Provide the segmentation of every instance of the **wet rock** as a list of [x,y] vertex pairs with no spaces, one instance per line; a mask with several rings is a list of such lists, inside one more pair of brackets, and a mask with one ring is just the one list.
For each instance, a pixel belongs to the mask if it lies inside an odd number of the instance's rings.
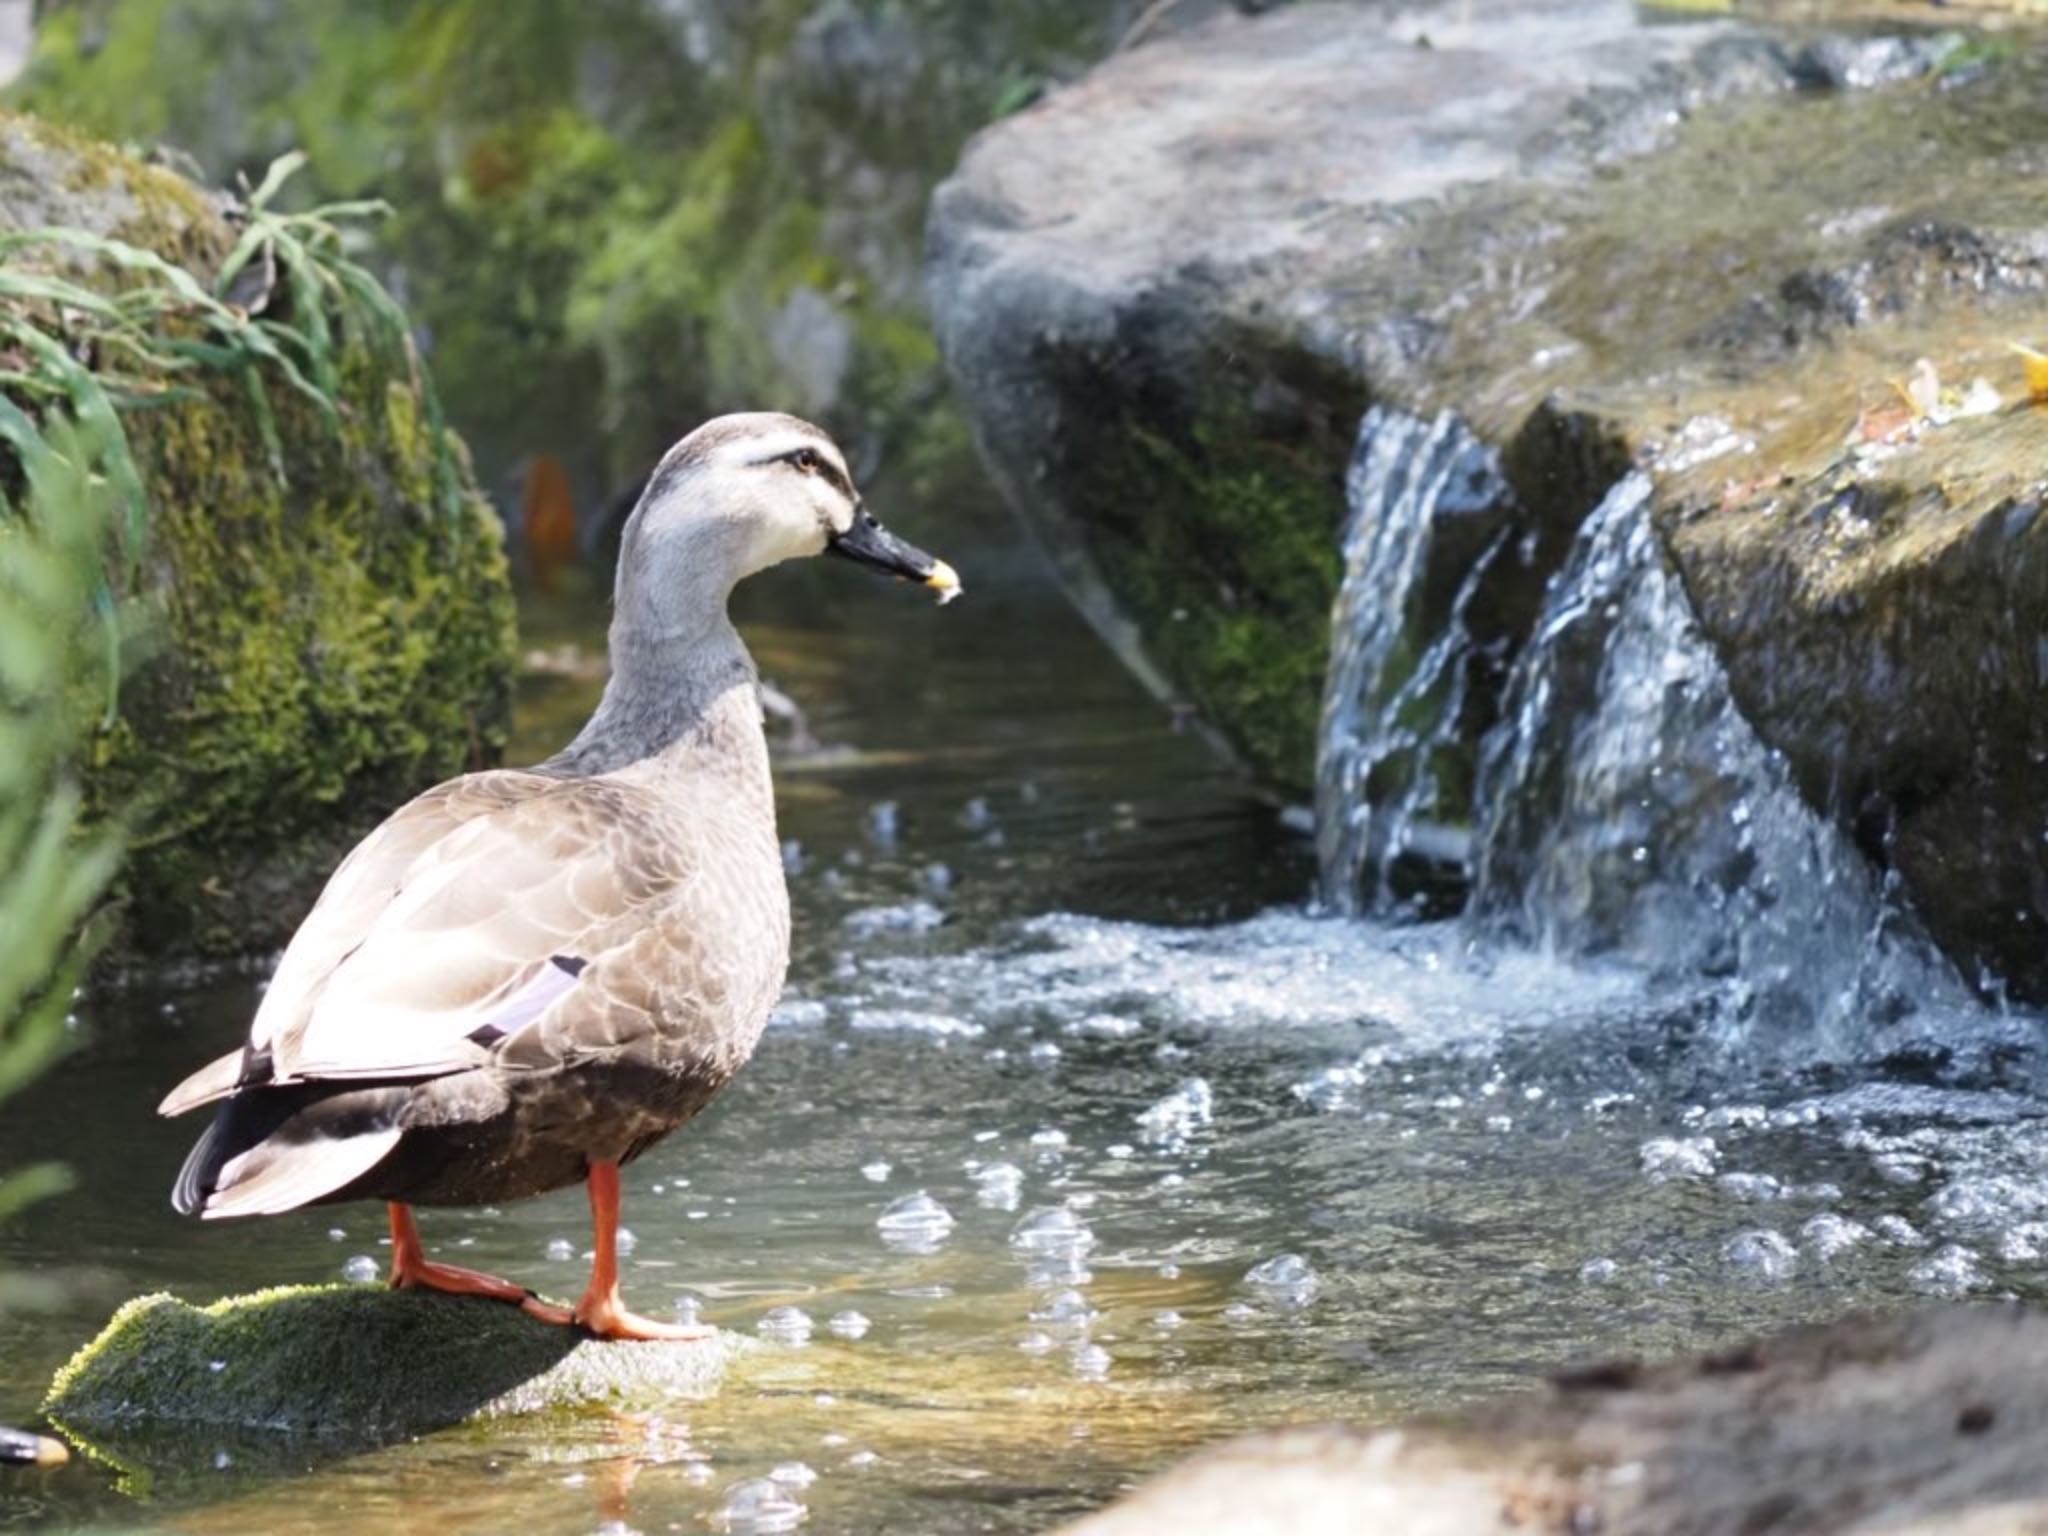
[[[976,139],[932,206],[928,279],[939,334],[985,453],[1083,607],[1139,675],[1206,718],[1259,776],[1292,796],[1309,783],[1343,504],[1339,478],[1362,402],[1383,420],[1452,421],[1491,451],[1508,491],[1474,519],[1453,495],[1396,598],[1405,608],[1365,702],[1392,700],[1444,626],[1445,595],[1514,575],[1463,608],[1472,657],[1440,727],[1388,709],[1390,747],[1352,777],[1424,822],[1436,864],[1492,861],[1495,909],[1524,903],[1542,835],[1563,816],[1595,829],[1657,805],[1647,867],[1628,881],[1596,879],[1584,944],[1622,947],[1671,925],[1637,908],[1686,883],[1716,898],[1772,876],[1728,834],[1729,808],[1762,780],[1750,770],[1694,784],[1633,774],[1526,795],[1505,842],[1473,803],[1483,745],[1511,707],[1512,667],[1585,518],[1638,465],[1651,476],[1638,506],[1700,662],[1696,707],[1663,709],[1672,733],[1638,755],[1645,771],[1696,761],[1721,715],[1755,735],[1754,759],[1840,832],[1891,903],[1916,913],[1972,986],[2047,997],[2048,712],[2038,708],[2048,633],[2048,519],[2017,367],[2001,343],[2048,332],[2048,200],[2034,165],[2048,120],[2048,48],[2021,32],[1987,50],[1958,36],[1773,34],[1763,22],[1645,28],[1617,8],[1503,1],[1437,26],[1360,7],[1309,5],[1214,24],[1135,50]],[[1554,678],[1553,698],[1592,698],[1610,657],[1596,646]],[[1394,499],[1352,496],[1351,539],[1398,511]],[[1895,1019],[1923,990],[1911,979],[1859,1006]],[[1710,975],[1741,966],[1733,952],[1696,957]]]
[[[494,760],[506,734],[513,655],[512,607],[497,521],[476,490],[461,443],[443,430],[418,360],[346,306],[325,317],[335,336],[330,414],[264,364],[265,411],[255,407],[248,377],[218,367],[140,379],[143,388],[180,384],[186,393],[123,417],[148,502],[128,594],[150,618],[148,642],[82,764],[94,810],[144,817],[122,873],[125,956],[241,956],[280,945],[343,851],[395,803],[435,781]],[[179,266],[206,291],[239,235],[227,201],[166,170],[29,118],[0,116],[0,230],[66,225],[138,247]],[[108,262],[35,251],[77,280],[106,290],[135,280]]]
[[255,1431],[362,1445],[386,1443],[467,1420],[596,1404],[623,1406],[710,1394],[744,1341],[722,1332],[701,1343],[600,1343],[575,1330],[545,1325],[502,1303],[357,1286],[281,1287],[196,1308],[162,1293],[132,1300],[55,1377],[43,1410],[68,1433],[96,1445],[176,1431]]
[[1249,1436],[1203,1453],[1106,1510],[1064,1528],[1064,1536],[1130,1536],[1167,1529],[1193,1536],[1316,1536],[1387,1528],[1419,1536],[1549,1531],[1668,1536],[1771,1530],[1811,1533],[2021,1533],[2048,1523],[2048,1464],[2037,1452],[2047,1418],[2048,1314],[2008,1307],[1956,1308],[1882,1320],[1853,1320],[1654,1369],[1626,1363],[1569,1373],[1546,1392],[1507,1399],[1460,1416],[1373,1430],[1334,1425],[1298,1427]]

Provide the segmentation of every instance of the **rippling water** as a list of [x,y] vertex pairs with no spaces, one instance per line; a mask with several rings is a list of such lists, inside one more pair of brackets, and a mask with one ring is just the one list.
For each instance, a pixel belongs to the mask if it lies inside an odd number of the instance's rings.
[[[89,1463],[0,1483],[0,1521],[213,1531],[474,1530],[763,1530],[940,1532],[1042,1530],[1209,1438],[1286,1418],[1389,1415],[1518,1385],[1577,1355],[1685,1349],[1760,1326],[1943,1294],[2048,1293],[2048,1137],[2037,1087],[2038,1020],[1953,1008],[1892,1011],[1848,1053],[1739,1026],[1720,989],[1476,945],[1455,926],[1378,927],[1306,916],[1314,852],[1179,735],[1035,584],[979,589],[942,616],[908,593],[846,588],[805,574],[751,632],[766,669],[808,705],[827,754],[779,773],[800,935],[790,994],[752,1066],[707,1116],[627,1170],[628,1294],[648,1312],[683,1306],[762,1339],[714,1400],[655,1415],[592,1414],[458,1431],[336,1462],[307,1447],[210,1443],[130,1480]],[[48,1373],[129,1294],[168,1287],[193,1300],[383,1262],[378,1209],[321,1210],[228,1231],[175,1220],[164,1197],[192,1127],[153,1119],[163,1087],[241,1033],[256,987],[237,979],[97,999],[81,1019],[84,1048],[0,1123],[0,1165],[61,1153],[81,1182],[0,1237],[0,1266],[51,1282],[53,1311],[0,1321],[0,1419],[29,1417]],[[588,1237],[582,1197],[572,1190],[498,1211],[423,1213],[429,1245],[557,1294],[580,1286]],[[530,682],[526,755],[538,755],[596,689],[588,678]],[[594,635],[594,616],[569,614],[545,638]]]

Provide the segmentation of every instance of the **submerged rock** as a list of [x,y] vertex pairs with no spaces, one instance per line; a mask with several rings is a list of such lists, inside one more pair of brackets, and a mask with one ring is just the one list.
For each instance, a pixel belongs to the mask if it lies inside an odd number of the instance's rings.
[[179,1430],[249,1431],[378,1445],[472,1419],[604,1403],[626,1406],[709,1395],[744,1341],[722,1332],[703,1342],[614,1343],[539,1322],[502,1303],[361,1286],[283,1287],[195,1307],[162,1293],[131,1300],[55,1377],[43,1409],[58,1425],[92,1443]]
[[[332,366],[323,409],[270,363],[151,374],[147,360],[101,358],[156,401],[122,416],[147,502],[112,577],[146,620],[140,661],[79,766],[94,810],[140,821],[121,877],[127,953],[237,956],[276,947],[287,937],[342,852],[396,802],[438,780],[494,760],[506,730],[513,649],[511,600],[497,521],[471,480],[461,444],[440,427],[430,388],[405,339],[354,302],[339,300],[324,318]],[[233,205],[166,170],[28,118],[0,115],[0,231],[63,226],[162,258],[208,292],[241,231]],[[80,248],[32,246],[9,263],[40,263],[101,292],[132,288],[138,271]],[[294,281],[274,274],[268,301],[275,317]],[[330,296],[310,273],[304,291]]]
[[1064,1536],[1134,1536],[1168,1529],[1189,1536],[1318,1536],[1381,1529],[1426,1536],[1543,1531],[1600,1532],[1604,1536],[1695,1536],[1738,1531],[1830,1533],[2019,1533],[2048,1525],[2048,1463],[2037,1452],[2048,1405],[2048,1314],[2016,1308],[1956,1308],[1885,1320],[1852,1320],[1649,1370],[1626,1362],[1571,1373],[1546,1392],[1508,1399],[1461,1416],[1374,1430],[1335,1425],[1298,1427],[1249,1436],[1203,1453],[1106,1510],[1064,1528]]
[[[1915,912],[1972,985],[2048,998],[2047,757],[2048,539],[2034,415],[2003,342],[2048,334],[2048,198],[2031,159],[2048,126],[2048,46],[2021,32],[1983,48],[1958,34],[1833,37],[1746,21],[1647,27],[1625,6],[1504,0],[1449,18],[1316,4],[1216,23],[1130,52],[975,140],[932,206],[927,277],[940,338],[987,457],[1083,607],[1140,676],[1207,719],[1260,778],[1295,797],[1311,782],[1352,430],[1366,401],[1376,406],[1352,479],[1347,542],[1354,591],[1329,715],[1350,729],[1319,806],[1333,903],[1386,906],[1385,879],[1425,880],[1440,911],[1446,869],[1490,867],[1494,911],[1517,904],[1546,869],[1530,852],[1560,820],[1610,828],[1657,806],[1637,876],[1589,882],[1584,859],[1548,866],[1577,889],[1585,943],[1608,948],[1670,926],[1640,906],[1685,882],[1688,902],[1776,901],[1775,875],[1727,829],[1747,785],[1778,776],[1877,873],[1887,907]],[[1637,677],[1636,724],[1670,731],[1598,783],[1523,783],[1508,843],[1483,803],[1482,749],[1506,714],[1597,704],[1611,658],[1596,645],[1565,646],[1536,698],[1515,668],[1583,522],[1636,465],[1650,475],[1629,516],[1647,524],[1693,659],[1693,702],[1657,707],[1654,676]],[[1713,783],[1676,781],[1723,714],[1754,736],[1753,760]]]

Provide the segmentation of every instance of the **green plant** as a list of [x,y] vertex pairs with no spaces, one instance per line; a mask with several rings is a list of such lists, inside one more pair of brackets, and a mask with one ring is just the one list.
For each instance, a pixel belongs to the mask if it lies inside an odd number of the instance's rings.
[[[104,928],[86,919],[116,871],[122,839],[118,827],[81,828],[81,795],[68,769],[91,712],[80,706],[111,659],[88,639],[92,625],[119,621],[106,611],[103,565],[107,534],[122,493],[114,468],[126,451],[118,425],[100,417],[55,413],[39,426],[14,401],[0,397],[0,431],[18,462],[22,481],[0,512],[0,734],[0,976],[0,1100],[18,1091],[57,1056],[67,1040],[66,1011]],[[0,1176],[0,1221],[67,1186],[69,1178],[59,1164],[41,1163]],[[0,1285],[0,1306],[21,1290]]]

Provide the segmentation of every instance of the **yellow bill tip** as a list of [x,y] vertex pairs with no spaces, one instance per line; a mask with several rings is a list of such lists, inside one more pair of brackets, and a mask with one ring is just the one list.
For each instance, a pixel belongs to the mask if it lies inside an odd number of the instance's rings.
[[961,595],[962,588],[958,576],[951,566],[942,560],[934,560],[932,569],[923,583],[937,592],[940,605],[945,605]]

